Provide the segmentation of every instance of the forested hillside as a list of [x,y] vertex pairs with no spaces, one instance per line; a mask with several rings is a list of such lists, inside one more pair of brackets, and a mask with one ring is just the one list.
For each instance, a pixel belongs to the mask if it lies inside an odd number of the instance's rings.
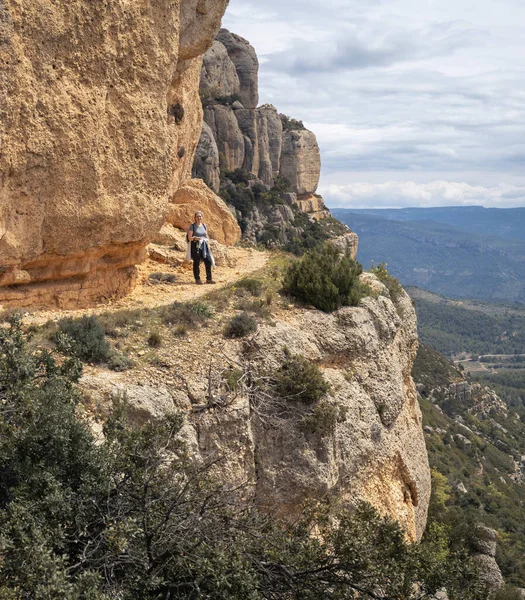
[[496,222],[494,228],[490,230],[490,218],[478,227],[482,232],[477,234],[466,218],[455,219],[453,212],[447,222],[434,221],[433,209],[421,209],[410,216],[417,216],[419,220],[393,220],[396,211],[374,211],[374,215],[335,208],[331,213],[359,235],[359,259],[367,268],[371,261],[387,263],[392,274],[399,278],[403,285],[412,285],[451,297],[477,298],[494,301],[525,302],[525,240],[501,235],[503,230],[517,238],[519,227],[519,220],[509,229]]

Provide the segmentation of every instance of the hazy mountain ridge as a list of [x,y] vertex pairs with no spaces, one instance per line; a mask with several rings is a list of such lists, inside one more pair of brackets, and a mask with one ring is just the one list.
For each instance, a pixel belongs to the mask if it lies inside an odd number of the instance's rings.
[[[334,209],[333,214],[360,236],[359,260],[367,267],[371,261],[388,263],[390,271],[405,285],[413,285],[452,297],[466,297],[498,301],[525,302],[525,240],[493,235],[474,233],[463,229],[464,218],[458,219],[458,227],[433,218],[437,209],[415,209],[355,211],[344,209]],[[518,209],[509,209],[510,213],[505,217],[508,223],[514,218],[518,227],[522,212]],[[409,220],[393,220],[391,216],[409,216]],[[450,209],[449,217],[450,221],[459,209]],[[501,227],[501,223],[496,222],[494,228],[496,233]],[[488,229],[490,224],[488,219],[483,226]],[[472,219],[473,226],[480,220]],[[480,211],[471,211],[475,215]]]

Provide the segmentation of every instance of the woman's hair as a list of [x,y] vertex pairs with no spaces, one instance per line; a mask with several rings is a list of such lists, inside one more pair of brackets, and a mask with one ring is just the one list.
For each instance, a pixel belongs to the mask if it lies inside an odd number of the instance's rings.
[[203,217],[203,215],[202,211],[199,210],[194,213],[194,218],[198,217],[196,216],[199,215],[202,217]]

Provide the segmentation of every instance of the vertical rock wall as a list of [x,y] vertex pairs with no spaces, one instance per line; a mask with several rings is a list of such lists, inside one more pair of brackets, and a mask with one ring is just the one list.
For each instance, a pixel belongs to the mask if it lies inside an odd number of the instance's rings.
[[153,3],[136,0],[115,0],[110,3],[81,0],[0,0],[0,305],[34,306],[41,305],[78,306],[127,291],[133,283],[134,265],[144,257],[144,247],[164,223],[169,197],[190,174],[201,127],[202,111],[198,93],[202,55],[212,43],[228,0],[159,0]]
[[[316,192],[320,176],[321,161],[319,148],[314,133],[305,129],[283,130],[283,122],[274,106],[266,104],[258,108],[258,61],[253,47],[241,37],[221,28],[212,47],[204,56],[200,85],[200,92],[205,106],[202,139],[197,151],[193,172],[194,176],[203,178],[214,191],[219,191],[219,170],[232,171],[239,168],[252,173],[267,186],[271,187],[276,177],[281,174],[290,182],[291,190],[299,195],[298,200],[309,198]],[[216,143],[216,150],[209,141],[210,130]]]

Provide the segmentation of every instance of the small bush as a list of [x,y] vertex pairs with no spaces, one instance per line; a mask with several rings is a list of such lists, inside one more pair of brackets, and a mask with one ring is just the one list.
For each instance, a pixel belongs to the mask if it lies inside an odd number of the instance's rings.
[[149,278],[150,282],[154,284],[167,283],[175,283],[177,279],[175,275],[173,274],[158,272],[150,274]]
[[341,419],[341,411],[339,406],[335,404],[331,404],[327,402],[321,402],[315,406],[314,410],[303,418],[300,424],[300,428],[303,432],[320,435],[321,437],[329,435],[334,433],[336,425]]
[[160,333],[161,332],[155,331],[151,332],[147,340],[148,345],[153,348],[159,348],[162,344],[162,337]]
[[375,274],[378,279],[386,286],[389,292],[391,298],[394,303],[402,296],[403,289],[397,278],[394,277],[389,274],[386,263],[381,262],[376,266],[371,266],[371,272]]
[[243,312],[232,318],[225,329],[225,336],[229,338],[240,338],[256,331],[257,327],[256,319],[245,312]]
[[113,371],[120,372],[128,370],[134,367],[134,362],[128,357],[122,354],[116,352],[112,353],[107,362],[108,367]]
[[261,299],[252,300],[246,299],[242,299],[236,304],[236,308],[244,312],[250,312],[262,318],[266,318],[270,316],[270,312],[265,302]]
[[184,337],[188,334],[188,330],[187,326],[183,324],[179,324],[174,328],[173,333],[175,336],[180,337]]
[[110,348],[109,344],[105,338],[105,329],[101,322],[94,316],[85,316],[80,319],[63,319],[58,324],[59,330],[55,336],[55,340],[59,349],[65,353],[72,354],[82,360],[89,361],[96,363],[105,361],[109,356],[110,352]]
[[232,368],[225,372],[223,379],[224,379],[224,383],[226,387],[229,391],[234,391],[238,389],[241,380],[243,376],[243,372],[239,369],[235,368]]
[[175,302],[175,303],[163,310],[163,319],[166,324],[174,325],[183,324],[187,326],[195,326],[201,324],[213,314],[211,308],[202,302],[188,303],[183,303]]
[[364,287],[359,280],[359,276],[362,272],[362,266],[352,259],[348,250],[342,257],[339,252],[333,245],[325,243],[307,254],[300,260],[290,266],[285,276],[283,291],[295,298],[326,312],[330,312],[338,309],[342,306],[356,306],[365,293]]
[[275,388],[278,394],[282,397],[300,401],[306,404],[312,404],[318,401],[329,391],[330,387],[328,383],[325,379],[320,368],[309,360],[301,356],[288,356],[279,371],[275,379]]
[[306,129],[302,121],[293,118],[283,114],[279,114],[282,123],[283,131],[302,130]]
[[197,315],[203,318],[211,318],[213,315],[213,311],[209,305],[199,301],[194,302],[189,305],[192,311]]
[[253,278],[243,278],[236,283],[236,288],[238,289],[245,290],[253,296],[260,296],[263,290],[263,285],[261,281],[257,279]]

